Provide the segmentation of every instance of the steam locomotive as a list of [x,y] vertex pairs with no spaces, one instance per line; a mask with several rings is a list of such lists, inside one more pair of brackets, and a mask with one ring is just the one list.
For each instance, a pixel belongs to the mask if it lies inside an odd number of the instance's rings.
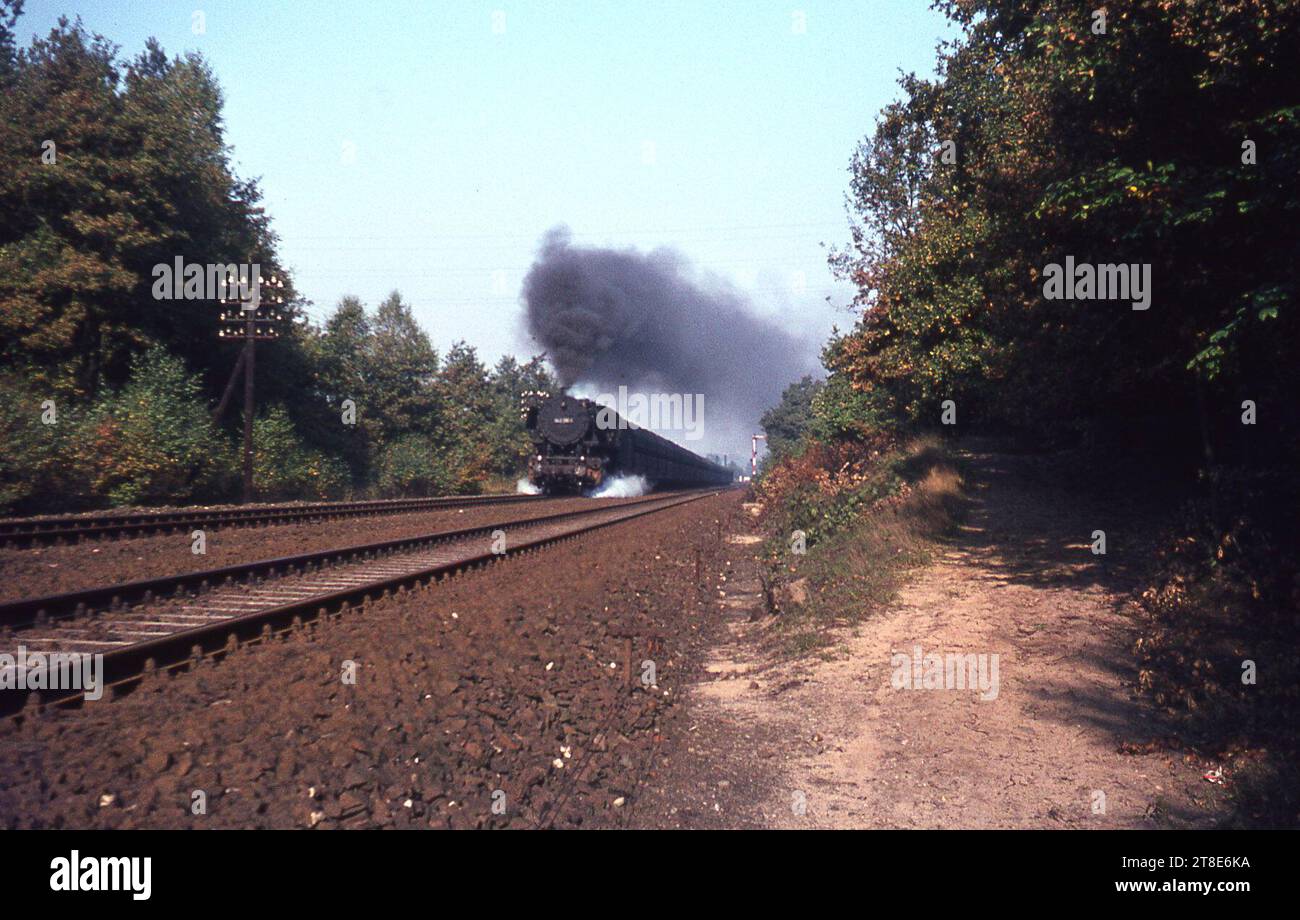
[[566,395],[531,394],[525,399],[524,420],[535,446],[527,468],[530,484],[547,494],[574,493],[595,489],[613,475],[642,476],[656,488],[679,488],[731,484],[731,472],[645,429],[632,425],[612,410],[592,401]]

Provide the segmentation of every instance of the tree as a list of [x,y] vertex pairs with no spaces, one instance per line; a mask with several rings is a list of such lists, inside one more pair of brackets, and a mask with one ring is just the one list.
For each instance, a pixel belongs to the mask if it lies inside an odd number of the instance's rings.
[[116,386],[126,379],[132,355],[165,341],[215,389],[224,383],[228,366],[211,346],[218,324],[218,304],[158,300],[152,295],[153,267],[177,259],[198,264],[260,262],[266,274],[277,273],[273,235],[260,209],[258,188],[235,177],[223,137],[220,89],[206,64],[196,55],[170,61],[153,40],[135,60],[122,66],[111,42],[63,19],[50,34],[16,55],[0,105],[0,164],[0,210],[7,216],[0,237],[0,352],[39,385],[65,397],[90,398],[103,380]]
[[527,457],[531,449],[531,439],[524,424],[522,409],[523,394],[530,392],[558,392],[558,383],[546,368],[544,356],[535,356],[521,366],[513,356],[505,356],[499,360],[492,374],[493,419],[488,434],[491,460],[490,467],[493,474],[505,478],[520,476],[525,470]]
[[478,491],[486,481],[492,465],[491,433],[495,423],[497,406],[494,402],[486,368],[478,358],[476,349],[459,340],[451,346],[444,360],[438,379],[439,400],[444,409],[441,428],[436,434],[436,442],[443,452],[456,490]]
[[318,335],[310,340],[311,361],[316,379],[314,398],[328,413],[321,421],[317,442],[331,443],[347,464],[354,485],[362,487],[367,481],[382,434],[381,417],[376,408],[380,405],[371,376],[372,332],[371,322],[360,299],[349,295],[342,298]]
[[813,420],[812,406],[815,398],[825,385],[809,376],[805,376],[800,380],[786,387],[779,403],[766,411],[761,418],[760,423],[767,438],[767,445],[772,458],[777,461],[791,452],[808,431]]
[[367,358],[367,372],[371,385],[364,411],[373,415],[379,421],[379,437],[386,442],[409,431],[432,433],[439,429],[442,415],[436,383],[439,367],[438,354],[414,318],[409,305],[403,302],[399,293],[395,290],[379,306],[370,325],[371,330]]
[[14,30],[17,21],[23,10],[24,0],[0,0],[0,89],[7,88],[17,70],[18,64],[17,56],[18,52],[16,36]]
[[[396,290],[370,315],[356,297],[345,297],[320,329],[306,322],[291,280],[278,266],[275,236],[257,184],[236,176],[224,137],[222,88],[199,55],[169,58],[153,39],[135,59],[122,61],[113,43],[66,19],[22,50],[14,38],[22,0],[0,0],[0,330],[0,433],[7,445],[0,463],[0,505],[43,509],[128,501],[175,501],[220,494],[237,462],[230,443],[241,414],[231,410],[213,426],[209,414],[235,366],[237,351],[214,346],[222,307],[215,300],[171,301],[153,296],[156,266],[255,264],[287,281],[278,340],[258,345],[255,474],[266,497],[320,497],[353,489],[478,490],[492,474],[506,476],[519,468],[527,442],[518,414],[519,391],[553,386],[538,357],[522,366],[509,358],[490,376],[471,347],[457,342],[444,363]],[[57,408],[59,424],[42,422],[47,402]]]
[[[1199,440],[1230,446],[1239,391],[1259,392],[1279,401],[1298,382],[1292,355],[1300,329],[1294,304],[1300,244],[1290,231],[1299,165],[1300,115],[1280,54],[1300,38],[1300,4],[1223,4],[1202,0],[1140,5],[1114,12],[1106,34],[1093,33],[1091,12],[1063,0],[965,0],[940,4],[965,30],[943,53],[935,82],[904,78],[905,100],[888,108],[853,160],[851,247],[832,256],[833,268],[859,285],[860,322],[830,353],[831,382],[841,377],[863,398],[863,413],[910,427],[936,424],[942,400],[956,400],[965,420],[1052,436],[1145,432],[1161,450],[1187,456]],[[1086,263],[1149,265],[1156,296],[1150,310],[1134,311],[1129,304],[1047,299],[1042,272],[1067,256]],[[1280,444],[1294,454],[1298,434],[1293,417],[1281,420]],[[1244,137],[1269,150],[1267,161],[1243,162]],[[942,157],[946,140],[957,157]]]
[[280,500],[293,498],[322,499],[343,498],[347,491],[347,468],[341,461],[307,445],[298,433],[288,413],[280,406],[271,406],[254,421],[254,449],[255,479],[260,497],[266,500]]

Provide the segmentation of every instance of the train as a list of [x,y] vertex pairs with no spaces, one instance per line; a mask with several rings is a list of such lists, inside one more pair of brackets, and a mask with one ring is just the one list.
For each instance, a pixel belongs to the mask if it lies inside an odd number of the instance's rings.
[[524,404],[524,422],[534,444],[528,467],[528,481],[544,494],[579,494],[595,490],[614,476],[641,476],[654,488],[669,489],[730,485],[734,478],[732,472],[648,430],[626,421],[616,412],[593,401],[564,394],[529,393]]

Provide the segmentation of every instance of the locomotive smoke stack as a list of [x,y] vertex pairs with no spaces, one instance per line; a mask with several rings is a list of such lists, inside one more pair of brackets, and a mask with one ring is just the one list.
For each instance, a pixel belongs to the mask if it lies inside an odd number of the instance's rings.
[[785,386],[817,368],[814,347],[751,311],[743,296],[723,281],[701,275],[679,254],[666,248],[648,252],[573,246],[567,226],[548,230],[522,286],[529,332],[547,351],[564,387],[587,383],[612,391],[619,385],[647,392],[705,394],[705,440],[719,448],[752,430],[764,410],[777,403]]

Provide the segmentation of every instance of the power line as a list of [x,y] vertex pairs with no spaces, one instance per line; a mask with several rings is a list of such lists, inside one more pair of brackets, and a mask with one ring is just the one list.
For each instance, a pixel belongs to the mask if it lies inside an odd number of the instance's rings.
[[[712,233],[729,234],[746,230],[787,230],[801,228],[814,228],[844,234],[848,229],[847,223],[830,225],[820,222],[783,224],[743,224],[673,228],[649,228],[600,231],[574,230],[573,236],[585,238],[608,236],[649,236],[691,233]],[[428,238],[433,240],[454,239],[516,239],[535,242],[539,237],[532,233],[487,232],[472,233],[438,230],[429,232]],[[386,234],[294,234],[294,239],[408,239],[421,237],[407,232]]]

